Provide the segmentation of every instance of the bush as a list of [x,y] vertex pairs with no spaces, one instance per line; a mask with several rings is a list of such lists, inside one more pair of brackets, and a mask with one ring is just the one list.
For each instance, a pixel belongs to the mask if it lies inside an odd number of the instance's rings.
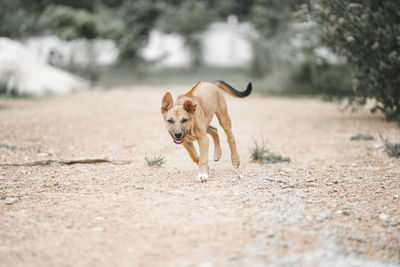
[[251,157],[253,161],[257,161],[266,164],[271,163],[290,162],[290,158],[286,157],[273,153],[269,152],[264,143],[264,141],[262,141],[261,145],[256,142],[254,143],[254,147],[252,147],[250,151],[251,153]]
[[156,166],[161,167],[165,162],[165,158],[163,156],[159,155],[158,156],[150,157],[152,158],[145,157],[145,161],[147,162],[148,166]]
[[327,64],[319,65],[306,61],[299,66],[294,68],[293,72],[291,74],[289,88],[286,90],[291,93],[312,94],[321,94],[330,97],[337,97],[341,98],[353,95],[352,84],[352,78],[348,66],[344,65],[335,65]]
[[322,6],[315,6],[316,19],[324,28],[323,40],[330,47],[339,54],[346,57],[352,68],[355,76],[354,95],[351,99],[351,103],[363,105],[369,99],[375,99],[376,103],[372,111],[379,110],[383,111],[388,119],[393,118],[400,119],[400,23],[399,0],[388,0],[384,1],[374,0],[340,0],[336,1],[320,0]]
[[388,139],[384,139],[381,135],[381,138],[384,142],[384,150],[388,155],[390,157],[396,157],[396,158],[400,157],[400,143],[391,143]]

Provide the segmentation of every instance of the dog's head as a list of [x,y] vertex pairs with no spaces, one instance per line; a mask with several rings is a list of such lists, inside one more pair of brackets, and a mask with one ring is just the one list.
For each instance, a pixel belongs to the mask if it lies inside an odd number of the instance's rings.
[[177,144],[181,144],[189,130],[193,128],[193,114],[195,113],[197,105],[190,100],[184,101],[183,105],[174,105],[172,96],[170,92],[167,92],[162,99],[162,103],[161,110],[164,120],[165,125],[173,140]]

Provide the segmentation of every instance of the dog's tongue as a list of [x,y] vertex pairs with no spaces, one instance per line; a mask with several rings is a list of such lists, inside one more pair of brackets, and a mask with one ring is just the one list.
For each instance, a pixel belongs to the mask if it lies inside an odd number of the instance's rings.
[[183,142],[183,138],[179,139],[173,139],[173,141],[177,144],[181,144]]

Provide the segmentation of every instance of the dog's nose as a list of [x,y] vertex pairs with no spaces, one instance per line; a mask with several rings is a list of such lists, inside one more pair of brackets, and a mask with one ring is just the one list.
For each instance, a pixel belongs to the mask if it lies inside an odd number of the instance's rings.
[[180,132],[176,133],[174,133],[175,138],[179,138],[178,139],[182,137],[182,133]]

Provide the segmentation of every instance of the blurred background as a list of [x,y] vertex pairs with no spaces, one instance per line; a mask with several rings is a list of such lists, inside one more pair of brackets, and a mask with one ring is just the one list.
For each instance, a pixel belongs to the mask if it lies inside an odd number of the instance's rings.
[[0,95],[41,95],[49,93],[56,94],[92,88],[109,88],[140,84],[192,84],[199,80],[221,79],[242,85],[249,80],[254,81],[256,90],[261,93],[322,95],[327,99],[348,97],[349,103],[363,104],[371,97],[377,101],[375,109],[398,114],[400,105],[398,92],[400,63],[400,40],[399,8],[395,0],[381,1],[317,0],[249,0],[245,1],[223,0],[134,0],[78,0],[0,0]]

